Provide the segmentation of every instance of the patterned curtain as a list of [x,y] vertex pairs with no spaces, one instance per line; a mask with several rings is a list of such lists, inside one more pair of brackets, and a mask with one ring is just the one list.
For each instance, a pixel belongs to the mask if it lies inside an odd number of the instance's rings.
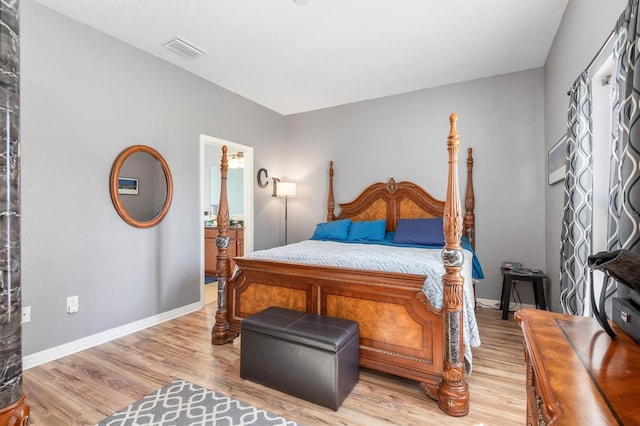
[[[640,72],[634,72],[640,64],[638,39],[640,35],[640,23],[638,13],[638,0],[630,0],[626,8],[620,17],[614,30],[615,43],[613,50],[614,68],[612,78],[613,101],[612,148],[610,170],[609,213],[608,236],[607,248],[611,251],[623,248],[640,254],[640,79]],[[622,286],[618,289],[615,281],[606,279],[604,286],[607,300],[605,307],[611,317],[611,299],[619,291],[621,297],[627,297],[629,292],[628,287]]]
[[588,304],[587,293],[588,274],[587,259],[591,253],[592,223],[592,178],[593,174],[592,155],[592,106],[590,77],[587,69],[580,75],[573,85],[570,93],[571,97],[568,114],[567,137],[567,170],[564,189],[564,211],[561,236],[561,304],[564,313],[579,315],[583,315]]

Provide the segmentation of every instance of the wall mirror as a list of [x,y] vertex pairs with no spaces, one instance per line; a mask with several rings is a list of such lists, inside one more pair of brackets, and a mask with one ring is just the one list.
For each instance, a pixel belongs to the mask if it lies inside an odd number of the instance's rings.
[[171,174],[167,163],[157,151],[150,147],[143,145],[136,145],[127,148],[118,155],[111,170],[110,181],[110,193],[115,209],[124,221],[133,226],[141,228],[146,228],[154,226],[160,222],[168,212],[171,203],[173,192],[173,186]]

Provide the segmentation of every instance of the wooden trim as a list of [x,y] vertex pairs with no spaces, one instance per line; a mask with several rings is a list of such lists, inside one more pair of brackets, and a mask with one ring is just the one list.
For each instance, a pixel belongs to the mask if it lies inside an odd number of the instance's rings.
[[465,233],[473,249],[475,250],[475,243],[476,239],[475,230],[475,215],[474,211],[475,205],[475,198],[473,182],[473,170],[474,162],[472,154],[474,149],[468,147],[467,170],[467,183],[465,197],[465,210],[464,225]]
[[28,426],[29,424],[30,407],[26,404],[24,395],[21,395],[16,402],[6,407],[0,408],[0,425],[23,426]]
[[327,215],[327,221],[329,222],[335,220],[335,213],[334,215],[335,207],[334,195],[333,182],[334,172],[333,165],[333,161],[330,161],[329,170],[329,187],[328,191],[327,210],[328,210]]
[[370,220],[387,219],[387,231],[395,231],[398,219],[409,218],[421,218],[442,217],[444,213],[445,202],[436,199],[419,186],[411,182],[403,181],[398,183],[392,178],[386,183],[381,182],[370,185],[352,202],[339,204],[342,212],[334,218],[338,220],[348,218],[355,220]]
[[[110,195],[114,206],[117,212],[125,222],[135,227],[142,228],[148,228],[157,225],[167,214],[172,201],[173,191],[173,185],[172,176],[168,164],[159,152],[152,148],[144,145],[135,145],[127,148],[120,153],[114,162],[111,170],[110,179]],[[166,185],[166,196],[163,204],[159,212],[151,220],[139,220],[131,216],[122,203],[118,189],[118,179],[124,163],[129,156],[138,152],[142,152],[148,154],[158,161],[163,171]]]

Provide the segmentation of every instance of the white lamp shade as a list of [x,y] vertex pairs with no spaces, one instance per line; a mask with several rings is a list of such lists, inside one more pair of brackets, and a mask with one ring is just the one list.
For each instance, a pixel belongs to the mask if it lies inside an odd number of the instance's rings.
[[297,195],[296,194],[296,185],[295,183],[287,182],[278,182],[277,185],[277,196],[281,197],[285,197],[285,196],[289,197]]

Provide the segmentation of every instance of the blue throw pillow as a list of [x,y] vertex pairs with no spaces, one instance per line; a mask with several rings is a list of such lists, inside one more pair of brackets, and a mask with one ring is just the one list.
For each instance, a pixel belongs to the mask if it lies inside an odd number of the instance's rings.
[[435,245],[444,245],[443,217],[438,218],[420,219],[399,219],[394,237],[393,242],[399,244]]
[[310,240],[346,240],[348,236],[349,230],[351,223],[351,219],[346,219],[337,221],[322,223],[318,224]]
[[373,221],[356,221],[351,223],[347,239],[354,241],[378,241],[384,239],[386,230],[386,218],[381,220]]

